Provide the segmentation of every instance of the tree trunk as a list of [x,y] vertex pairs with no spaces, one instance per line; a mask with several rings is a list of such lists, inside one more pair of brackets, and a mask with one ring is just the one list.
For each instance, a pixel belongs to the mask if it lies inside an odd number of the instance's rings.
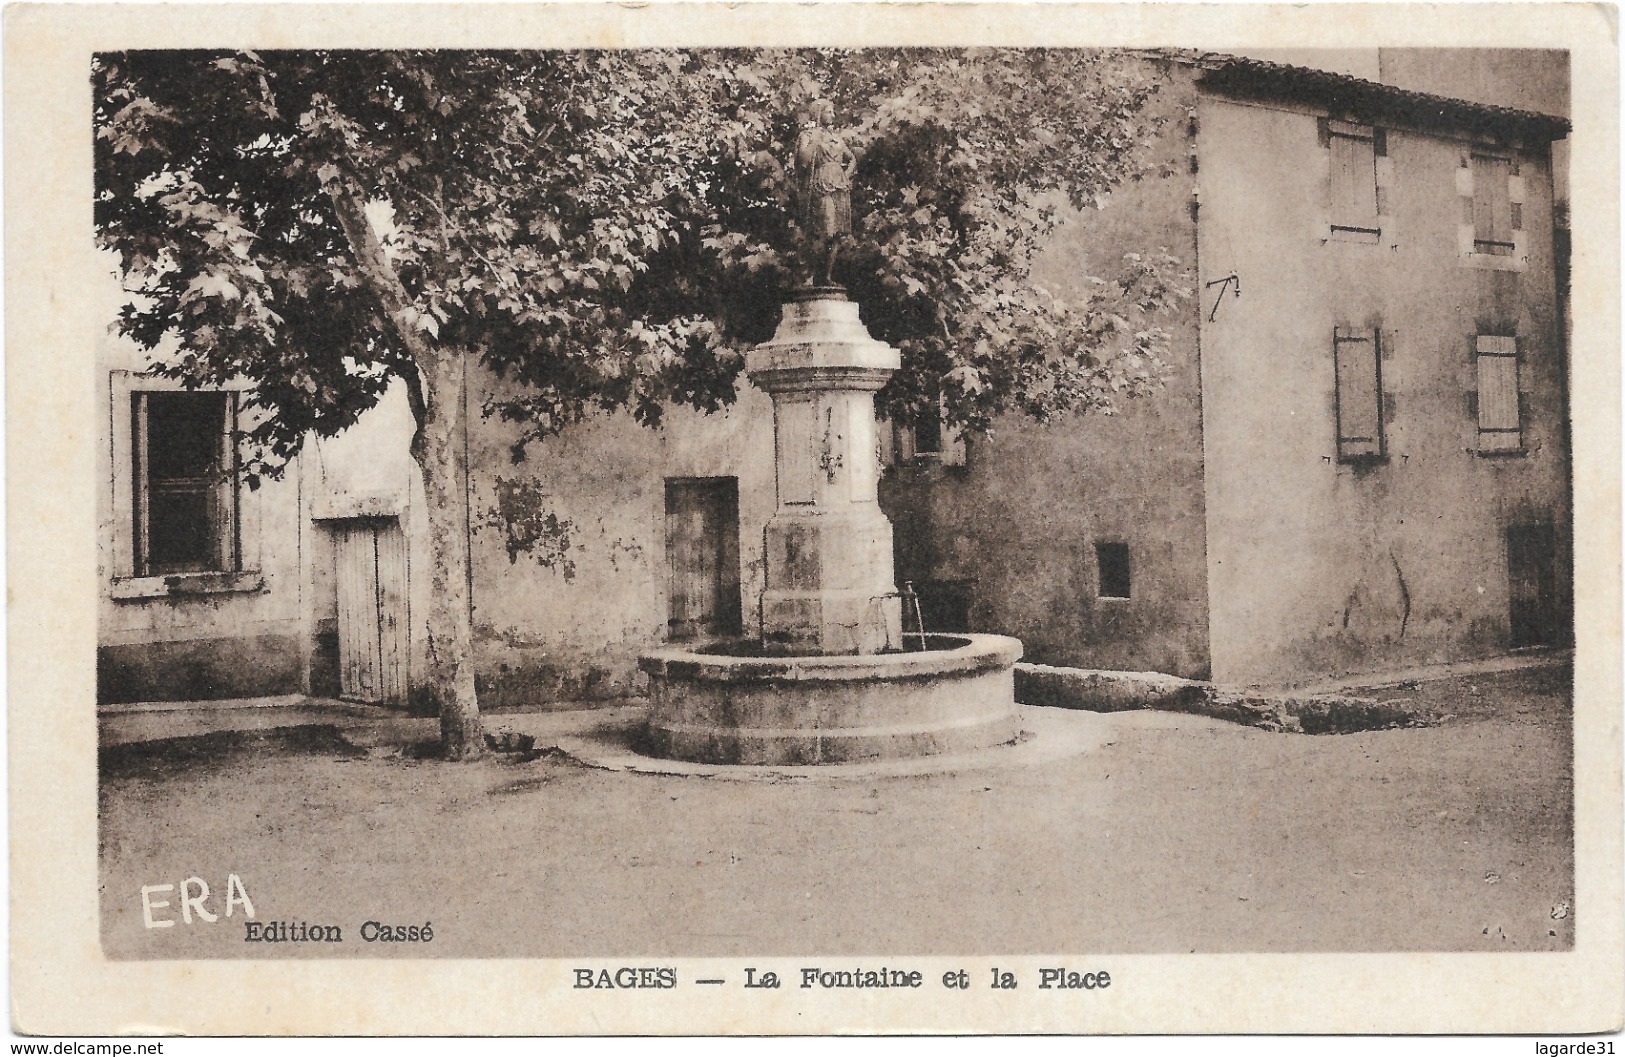
[[420,329],[420,316],[364,213],[365,196],[337,166],[322,179],[366,285],[373,290],[417,368],[404,376],[417,427],[410,449],[423,479],[429,538],[430,585],[427,618],[427,692],[439,711],[443,756],[451,761],[479,758],[484,747],[474,679],[470,594],[469,513],[465,468],[466,454],[460,445],[464,407],[464,349],[447,349],[427,340]]
[[423,412],[421,425],[412,442],[412,454],[422,474],[428,526],[429,587],[427,617],[427,690],[438,706],[443,753],[448,760],[465,760],[480,756],[484,746],[475,687],[469,583],[469,510],[465,471],[466,454],[461,443],[465,379],[461,351],[447,350],[419,364],[423,383]]

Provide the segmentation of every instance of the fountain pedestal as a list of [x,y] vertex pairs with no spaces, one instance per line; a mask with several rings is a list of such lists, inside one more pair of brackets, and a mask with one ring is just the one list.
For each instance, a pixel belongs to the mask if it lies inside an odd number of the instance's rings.
[[858,305],[828,291],[814,290],[787,305],[774,337],[747,354],[746,371],[752,382],[770,394],[773,402],[777,509],[765,527],[765,583],[760,612],[762,642],[766,651],[787,655],[873,654],[901,647],[901,609],[893,577],[892,527],[877,503],[879,463],[873,395],[901,364],[897,350],[872,338],[859,320]]

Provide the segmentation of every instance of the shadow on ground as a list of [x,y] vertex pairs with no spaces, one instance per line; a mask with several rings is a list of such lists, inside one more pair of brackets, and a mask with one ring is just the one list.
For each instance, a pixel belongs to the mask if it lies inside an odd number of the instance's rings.
[[367,750],[351,743],[332,724],[305,724],[267,729],[233,730],[103,746],[98,753],[99,774],[103,783],[135,777],[176,777],[190,769],[224,768],[248,759],[265,760],[294,756],[307,756],[343,760],[367,756]]

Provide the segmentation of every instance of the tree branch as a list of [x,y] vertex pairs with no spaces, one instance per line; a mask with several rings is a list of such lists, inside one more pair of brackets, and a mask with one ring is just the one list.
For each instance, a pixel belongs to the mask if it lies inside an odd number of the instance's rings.
[[[341,174],[322,183],[333,205],[335,216],[349,243],[363,282],[377,299],[401,344],[414,360],[413,366],[401,372],[418,435],[424,427],[426,408],[420,366],[439,353],[426,339],[410,317],[415,311],[411,298],[390,262],[366,215],[361,194],[347,175]],[[419,439],[414,435],[414,451]]]
[[414,436],[414,444],[423,430],[426,416],[426,407],[420,371],[415,366],[408,370],[402,372],[402,378],[405,384],[409,407],[413,415],[416,428]]
[[[410,188],[411,193],[436,212],[441,222],[442,240],[449,251],[450,232],[454,230],[449,217],[439,203],[415,188]],[[458,231],[456,236],[470,252],[482,262],[500,287],[511,290],[512,286],[499,272],[494,265],[467,236]]]

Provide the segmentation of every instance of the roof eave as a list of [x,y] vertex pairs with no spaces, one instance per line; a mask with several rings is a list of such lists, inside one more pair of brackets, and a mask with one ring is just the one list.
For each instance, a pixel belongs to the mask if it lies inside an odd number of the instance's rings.
[[1328,111],[1372,124],[1384,124],[1508,141],[1545,144],[1568,135],[1570,123],[1561,117],[1477,103],[1398,88],[1341,74],[1227,56],[1203,56],[1193,62],[1201,71],[1201,86],[1231,95],[1264,101],[1289,101],[1325,107]]

